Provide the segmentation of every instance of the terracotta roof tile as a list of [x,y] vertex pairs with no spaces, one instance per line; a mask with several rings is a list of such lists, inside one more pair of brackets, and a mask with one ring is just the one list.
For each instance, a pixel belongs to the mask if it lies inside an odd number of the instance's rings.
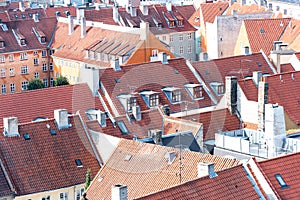
[[13,191],[11,191],[8,183],[6,178],[4,174],[4,172],[1,167],[0,165],[0,197],[8,195],[13,193],[11,192]]
[[27,8],[23,11],[19,10],[9,10],[7,13],[10,21],[19,21],[31,19],[33,16],[33,14],[37,14],[39,19],[44,18],[46,17],[45,10],[42,8]]
[[298,52],[300,51],[300,33],[289,46],[289,48],[294,50]]
[[237,13],[235,14],[243,14],[258,13],[267,12],[266,8],[258,6],[258,4],[245,5],[241,5],[241,3],[236,2],[229,6],[229,7],[226,12],[226,15],[232,15],[234,9]]
[[[9,94],[0,96],[0,103],[2,106],[2,110],[0,114],[0,127],[3,126],[3,118],[13,116],[18,117],[19,121],[22,123],[30,122],[39,117],[48,118],[53,118],[53,110],[62,108],[67,109],[69,113],[75,113],[79,110],[84,112],[88,109],[97,107],[95,105],[96,99],[92,96],[87,84],[79,84],[77,85],[72,85],[56,87],[47,88],[38,90],[26,91],[19,93]],[[102,107],[97,109],[103,109]]]
[[188,20],[190,24],[191,24],[196,27],[200,27],[200,6],[192,15]]
[[295,69],[293,67],[290,63],[285,63],[287,64],[281,64],[280,69],[281,67],[281,71],[282,73],[295,71]]
[[56,7],[47,7],[45,10],[46,15],[49,17],[56,17],[56,13],[59,12],[61,17],[67,17],[66,13],[68,12],[71,16],[76,16],[76,8],[73,6],[63,7],[59,7],[60,6]]
[[118,23],[115,23],[113,17],[113,9],[109,8],[102,8],[104,9],[96,10],[85,10],[84,12],[84,16],[85,16],[87,20],[93,21],[97,21],[105,23],[105,24],[118,25]]
[[[159,191],[179,184],[180,178],[178,175],[179,171],[179,150],[177,149],[133,141],[127,140],[121,140],[118,146],[108,161],[98,173],[87,191],[87,197],[89,200],[110,199],[111,193],[111,186],[117,184],[123,184],[128,186],[128,199],[131,199],[143,196],[147,194]],[[222,157],[187,151],[182,152],[182,162],[183,166],[182,173],[182,182],[186,182],[197,178],[197,163],[203,161],[215,163],[215,170],[218,171],[238,165],[239,161]],[[174,151],[176,152],[176,157],[170,165],[165,157],[167,152]],[[125,160],[125,155],[131,155],[130,160]]]
[[205,112],[195,115],[190,115],[182,118],[194,121],[196,121],[203,124],[203,137],[204,141],[210,140],[214,140],[215,138],[215,133],[218,133],[218,131],[229,131],[236,130],[240,128],[240,122],[237,116],[235,115],[231,115],[227,109],[221,109],[219,110]]
[[[265,74],[274,74],[268,63],[263,56],[262,53],[253,53],[255,54],[230,57],[217,59],[209,61],[193,62],[192,64],[196,69],[207,85],[214,94],[213,90],[210,86],[210,83],[214,82],[225,83],[225,76],[235,76],[239,79],[242,79],[246,77],[252,76],[254,71],[261,71]],[[217,100],[221,98],[220,96],[216,96]]]
[[[269,159],[264,161],[257,162],[257,164],[261,170],[266,179],[270,181],[271,184],[276,191],[279,195],[281,199],[286,199],[295,200],[299,198],[300,188],[299,177],[300,179],[300,174],[298,170],[298,162],[300,159],[300,153],[296,153],[294,154],[290,154],[285,156],[281,156],[273,159]],[[275,176],[275,174],[280,174],[282,178],[289,187],[283,188],[280,185]]]
[[283,42],[288,44],[292,44],[297,36],[299,36],[300,30],[300,20],[299,20],[292,18],[285,30],[280,38],[281,42],[282,40]]
[[260,197],[255,190],[253,186],[251,181],[247,178],[247,174],[241,165],[218,172],[218,176],[213,178],[206,177],[187,182],[183,184],[155,193],[149,195],[138,199],[145,200],[155,200],[164,199],[168,200],[175,199],[197,199],[201,200],[212,199],[220,199],[224,200],[239,199],[259,199]]
[[225,12],[229,5],[229,3],[227,2],[223,2],[219,1],[215,3],[204,3],[200,4],[200,13],[203,18],[203,20],[206,24],[206,22],[213,23],[215,19],[215,17],[221,15]]
[[[84,183],[87,169],[91,168],[93,178],[96,172],[100,169],[99,163],[96,159],[78,116],[69,117],[72,126],[66,129],[58,130],[53,119],[39,122],[24,124],[18,126],[20,137],[8,137],[0,134],[0,150],[2,154],[2,159],[5,165],[6,169],[9,169],[9,173],[15,188],[18,196],[23,195],[57,189]],[[56,131],[56,135],[51,135],[46,125],[47,124]],[[77,158],[82,162],[82,167],[77,167],[75,161]],[[26,132],[31,139],[26,140],[22,137]]]
[[192,5],[184,5],[180,6],[175,6],[175,7],[186,20],[187,20],[192,16],[195,11],[196,11],[194,6]]
[[252,53],[258,52],[262,49],[268,56],[273,47],[273,43],[274,41],[278,41],[286,28],[291,19],[289,18],[279,18],[275,19],[254,19],[244,20],[244,24],[247,33],[251,51]]

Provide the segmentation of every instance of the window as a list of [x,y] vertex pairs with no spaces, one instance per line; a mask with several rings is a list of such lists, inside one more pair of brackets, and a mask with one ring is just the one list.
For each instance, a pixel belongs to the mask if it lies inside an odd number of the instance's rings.
[[0,74],[1,78],[5,78],[6,76],[6,71],[3,67],[0,71]]
[[42,50],[42,57],[46,57],[47,55],[47,51],[46,50]]
[[150,94],[149,103],[150,107],[153,107],[158,106],[159,102],[159,95],[157,94],[152,94],[151,96]]
[[68,192],[62,192],[64,193],[60,193],[60,200],[68,200]]
[[53,63],[51,61],[49,64],[49,70],[52,71],[53,71]]
[[195,99],[200,98],[204,97],[203,96],[202,86],[196,86],[198,87],[194,87],[193,90],[193,98]]
[[285,10],[283,11],[284,15],[287,15],[287,9],[283,9]]
[[4,84],[2,84],[1,89],[2,94],[6,94],[6,85]]
[[180,102],[181,100],[181,91],[179,90],[175,91],[173,91],[172,94],[172,102]]
[[0,61],[1,63],[5,62],[5,56],[1,55],[0,57]]
[[188,46],[188,52],[189,54],[192,53],[192,48],[190,43]]
[[187,39],[192,39],[192,33],[188,33],[187,35]]
[[33,53],[34,55],[38,55],[38,51],[34,51]]
[[51,49],[49,52],[50,55],[54,54],[54,49]]
[[28,59],[27,53],[25,51],[24,53],[20,53],[20,60],[24,60]]
[[46,41],[46,37],[42,36],[40,40],[41,40],[41,43],[45,43]]
[[184,52],[183,46],[180,46],[179,53],[181,54],[185,53]]
[[10,84],[10,89],[11,93],[14,93],[16,89],[15,86],[15,84],[13,83]]
[[153,50],[152,51],[152,57],[157,57],[158,55],[158,51],[159,50],[155,49]]
[[289,187],[284,180],[280,174],[275,174],[275,178],[276,178],[282,189],[283,188],[289,188]]
[[15,76],[15,73],[14,68],[10,68],[9,71],[10,76]]
[[39,72],[35,72],[34,74],[34,78],[39,78]]
[[170,42],[173,42],[174,40],[173,35],[170,35]]
[[34,65],[38,65],[38,58],[34,58]]
[[43,79],[44,87],[48,87],[48,79],[46,78]]
[[26,40],[25,39],[21,39],[20,42],[21,45],[24,46],[26,45]]
[[126,126],[123,120],[119,121],[116,122],[118,127],[122,134],[123,135],[130,133],[129,132],[129,131]]
[[182,41],[183,41],[183,34],[180,34],[179,36],[179,40]]
[[162,40],[165,41],[166,41],[166,36],[164,36],[166,35],[162,36]]
[[127,100],[127,109],[128,111],[133,109],[132,108],[132,107],[137,105],[137,98],[135,97],[129,97]]
[[50,200],[50,196],[49,195],[44,197],[43,196],[42,200]]
[[28,66],[21,66],[21,74],[28,74]]
[[269,3],[269,10],[273,10],[273,6],[272,3]]
[[84,188],[80,188],[82,189],[77,189],[76,192],[76,200],[80,200],[80,198],[83,194],[84,192]]
[[55,82],[54,79],[55,78],[50,78],[50,87],[53,87]]
[[173,54],[174,52],[174,47],[172,46],[171,45],[170,50]]
[[218,84],[217,90],[218,94],[224,94],[225,93],[225,89],[224,84],[220,84],[219,86]]
[[48,64],[44,63],[42,65],[43,72],[46,72],[47,70],[47,65]]
[[178,20],[178,26],[183,26],[183,20]]
[[0,48],[4,48],[5,46],[5,42],[4,41],[0,41]]
[[28,81],[23,81],[21,84],[22,91],[23,90],[28,90]]
[[14,61],[14,57],[13,54],[10,54],[9,57],[9,62],[13,62]]
[[279,11],[280,9],[280,7],[278,6],[276,6],[276,11]]

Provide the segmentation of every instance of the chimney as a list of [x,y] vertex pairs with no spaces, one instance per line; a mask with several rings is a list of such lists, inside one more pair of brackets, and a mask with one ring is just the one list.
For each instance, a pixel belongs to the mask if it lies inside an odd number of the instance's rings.
[[168,60],[167,55],[165,52],[159,52],[158,54],[158,58],[162,63],[163,64],[168,64]]
[[86,19],[87,18],[83,17],[81,19],[81,38],[84,38],[86,35]]
[[168,161],[168,165],[172,164],[176,157],[176,152],[174,151],[169,151],[171,152],[167,152],[165,156],[165,159],[166,157]]
[[69,31],[69,35],[71,35],[74,31],[74,23],[73,19],[71,15],[69,15],[68,18]]
[[3,124],[4,128],[3,132],[5,136],[19,136],[18,127],[18,118],[16,117],[10,117],[6,118],[3,118]]
[[117,58],[113,60],[111,60],[111,67],[116,71],[120,71],[121,69],[119,62],[119,59]]
[[118,9],[115,5],[113,8],[113,19],[115,23],[118,23],[119,21],[119,16]]
[[56,109],[58,110],[54,110],[54,118],[57,125],[58,129],[64,129],[69,127],[68,116],[68,111],[65,109]]
[[140,121],[142,119],[141,110],[139,106],[134,106],[133,105],[132,110],[133,115],[137,121]]
[[141,11],[143,15],[147,16],[149,11],[148,5],[140,5],[140,11]]
[[265,128],[265,104],[269,103],[268,102],[268,82],[266,82],[260,81],[258,84],[258,129],[263,130],[264,132]]
[[263,75],[261,71],[254,71],[253,74],[252,78],[254,83],[256,86],[257,87],[258,87],[258,83],[260,82]]
[[128,198],[127,191],[127,187],[128,186],[124,185],[116,184],[118,185],[114,185],[112,186],[111,195],[111,199],[114,200],[127,200]]
[[96,118],[99,123],[101,127],[106,127],[106,113],[104,112],[99,111],[101,110],[96,110]]
[[149,27],[149,23],[147,22],[143,22],[141,23],[140,24],[140,32],[141,30],[140,38],[141,40],[145,40],[149,39],[149,30],[150,32]]
[[39,14],[38,13],[34,13],[33,16],[34,23],[35,22],[39,22]]
[[135,7],[130,7],[130,13],[131,17],[136,17],[137,15],[137,8]]
[[79,21],[83,16],[84,18],[84,9],[78,8],[77,7],[76,12],[77,20]]
[[168,105],[164,105],[162,108],[163,111],[165,115],[170,116],[170,106]]
[[153,130],[148,130],[150,131],[150,135],[153,140],[155,144],[162,145],[162,130],[155,129]]
[[24,3],[25,2],[21,1],[19,3],[19,10],[23,12],[25,11]]
[[237,10],[233,9],[231,14],[234,15],[238,14],[237,13]]
[[171,1],[170,1],[166,3],[166,8],[168,12],[171,12],[172,10],[172,5]]
[[204,177],[209,175],[210,178],[213,178],[217,176],[217,175],[214,169],[214,163],[206,162],[199,162],[197,168],[198,166],[198,178]]
[[228,108],[231,115],[236,113],[237,105],[237,77],[233,76],[227,76],[225,77],[225,81],[226,91],[225,89],[226,95],[226,104]]

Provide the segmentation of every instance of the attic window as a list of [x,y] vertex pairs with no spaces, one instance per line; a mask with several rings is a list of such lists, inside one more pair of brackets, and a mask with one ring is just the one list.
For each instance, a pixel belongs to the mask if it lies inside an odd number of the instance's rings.
[[216,94],[219,95],[223,95],[225,92],[225,87],[223,83],[216,82],[212,82],[211,84],[210,82],[210,85],[213,89]]
[[4,48],[5,47],[5,43],[2,39],[2,41],[0,41],[0,48]]
[[131,159],[132,155],[128,154],[127,154],[124,159],[125,161],[129,161]]
[[83,166],[81,160],[80,159],[76,159],[75,162],[77,166],[78,167],[82,167]]
[[118,127],[120,130],[123,136],[124,135],[129,133],[129,132],[124,122],[125,121],[120,120],[122,121],[118,121],[117,123]]
[[260,67],[263,65],[259,62],[257,62],[257,65]]
[[131,94],[122,94],[118,96],[118,98],[121,103],[125,109],[127,111],[131,111],[132,109],[132,107],[137,106],[137,97]]
[[204,98],[203,93],[203,86],[199,84],[186,84],[185,87],[192,99],[197,100],[202,99]]
[[56,131],[53,129],[51,129],[50,132],[51,135],[56,135]]
[[120,83],[120,80],[117,78],[114,79],[116,83]]
[[26,40],[25,39],[21,39],[20,42],[21,45],[24,46],[26,45]]
[[289,187],[283,179],[281,175],[279,174],[275,174],[275,178],[276,178],[282,189],[283,188],[289,188]]
[[170,87],[166,87],[161,90],[164,92],[168,99],[172,104],[176,103],[180,103],[181,101],[181,90],[180,88]]
[[265,31],[262,27],[260,30],[261,35],[262,34],[266,33],[265,32]]
[[31,139],[28,133],[24,134],[23,135],[24,139],[26,140],[30,140]]
[[158,106],[159,104],[159,94],[158,92],[150,91],[144,91],[140,92],[140,94],[146,103],[149,108]]
[[40,40],[41,40],[41,43],[45,43],[46,41],[46,37],[42,36]]

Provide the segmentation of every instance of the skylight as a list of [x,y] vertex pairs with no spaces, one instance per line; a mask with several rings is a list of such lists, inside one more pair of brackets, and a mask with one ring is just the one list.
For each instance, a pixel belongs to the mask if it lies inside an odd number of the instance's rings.
[[53,129],[50,130],[51,135],[56,135],[56,131]]
[[80,159],[76,159],[75,162],[77,166],[78,167],[82,167],[82,163]]
[[129,132],[124,122],[125,121],[118,121],[117,124],[119,128],[123,135],[124,134],[128,134]]
[[24,139],[26,140],[30,140],[31,139],[28,133],[24,134],[23,135]]
[[280,174],[275,174],[275,178],[276,178],[282,189],[283,188],[289,188],[289,187],[284,180]]

